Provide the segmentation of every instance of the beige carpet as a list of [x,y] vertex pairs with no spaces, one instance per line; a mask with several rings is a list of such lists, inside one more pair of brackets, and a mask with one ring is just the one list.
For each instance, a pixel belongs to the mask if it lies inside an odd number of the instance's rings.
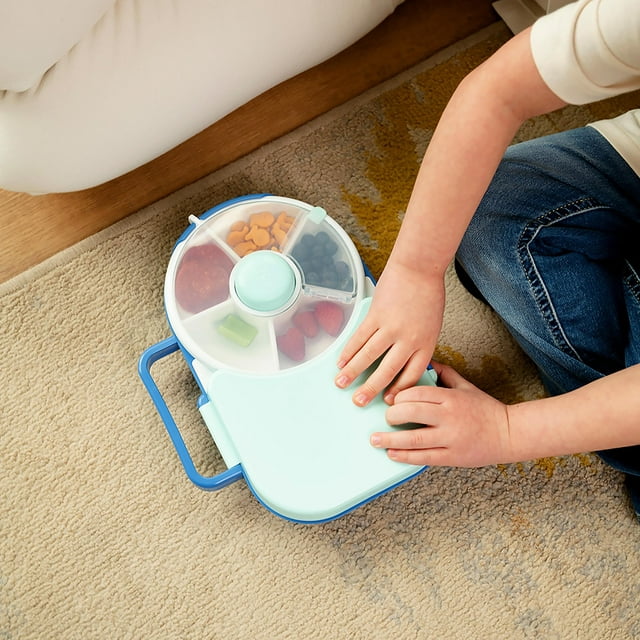
[[[590,454],[475,470],[433,469],[341,519],[322,525],[298,525],[279,519],[258,504],[242,480],[216,493],[203,492],[188,481],[160,420],[137,375],[137,359],[145,348],[169,335],[162,304],[163,276],[173,243],[187,225],[187,218],[233,196],[267,191],[322,205],[348,230],[377,276],[389,251],[422,154],[445,100],[461,77],[507,38],[507,30],[498,24],[274,144],[160,202],[1,287],[1,385],[0,639],[34,639],[455,638],[640,638],[640,527],[634,520],[619,477]],[[489,311],[471,298],[449,273],[448,308],[438,354],[486,389],[509,401],[534,398],[543,393],[534,372]],[[181,358],[176,355],[157,366],[157,376],[202,474],[224,468],[196,410],[197,389]],[[570,108],[526,125],[522,138],[578,125],[626,107],[622,99],[588,108]]]

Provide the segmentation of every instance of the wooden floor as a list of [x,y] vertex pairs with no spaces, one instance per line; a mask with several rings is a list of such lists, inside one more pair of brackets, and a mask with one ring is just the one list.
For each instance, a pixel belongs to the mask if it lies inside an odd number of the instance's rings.
[[[33,196],[0,190],[0,283],[149,204],[245,155],[421,61],[438,51],[498,20],[489,0],[406,0],[393,14],[373,31],[344,52],[310,70],[275,87],[161,157],[119,178],[94,188],[74,193]],[[283,102],[289,107],[285,110],[278,108]]]

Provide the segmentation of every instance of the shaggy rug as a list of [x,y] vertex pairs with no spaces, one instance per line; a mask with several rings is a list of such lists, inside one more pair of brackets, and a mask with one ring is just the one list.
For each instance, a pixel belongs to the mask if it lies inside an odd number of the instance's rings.
[[[1,367],[0,638],[20,640],[107,638],[139,639],[340,638],[640,638],[640,528],[633,516],[619,475],[589,453],[479,469],[433,468],[338,520],[318,525],[295,524],[277,517],[260,505],[242,480],[214,493],[200,490],[188,480],[163,425],[137,374],[137,359],[147,347],[170,335],[163,309],[163,279],[173,244],[193,216],[232,197],[265,191],[321,205],[347,230],[376,277],[384,267],[422,156],[444,104],[460,79],[508,38],[506,27],[495,25],[280,140],[161,201],[0,287]],[[535,371],[490,311],[466,293],[451,271],[447,277],[448,306],[436,356],[507,403],[536,398],[544,393]],[[196,408],[198,390],[183,359],[175,354],[158,363],[156,376],[200,472],[207,475],[225,468]],[[634,96],[586,107],[572,107],[526,123],[517,137],[523,139],[577,126],[637,104]]]

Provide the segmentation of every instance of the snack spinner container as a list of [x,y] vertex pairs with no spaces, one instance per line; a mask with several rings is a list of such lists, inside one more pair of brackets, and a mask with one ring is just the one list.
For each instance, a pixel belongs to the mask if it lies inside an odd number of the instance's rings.
[[[364,409],[352,404],[352,391],[335,387],[336,363],[344,344],[365,316],[375,284],[348,235],[322,208],[289,198],[260,193],[227,201],[197,217],[191,215],[188,227],[176,243],[166,274],[163,303],[173,336],[147,349],[140,358],[139,372],[169,434],[189,479],[202,489],[219,490],[242,477],[257,499],[276,515],[296,522],[315,523],[335,519],[402,483],[426,469],[389,460],[385,451],[371,447],[368,440],[372,432],[395,429],[385,422],[385,404],[379,396]],[[195,467],[180,432],[150,371],[154,362],[180,349],[201,391],[198,408],[227,468],[214,476],[202,476]],[[435,372],[429,368],[420,383],[435,385]]]

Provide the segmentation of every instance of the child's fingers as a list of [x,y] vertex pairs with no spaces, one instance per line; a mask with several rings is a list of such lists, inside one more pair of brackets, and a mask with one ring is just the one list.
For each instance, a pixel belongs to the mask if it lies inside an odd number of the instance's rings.
[[[394,406],[399,407],[407,403],[423,403],[440,404],[443,400],[446,389],[439,387],[428,385],[417,385],[403,390],[397,393],[394,400]],[[387,418],[391,411],[392,407],[387,410]]]
[[429,427],[422,427],[413,429],[405,429],[394,431],[385,431],[372,434],[370,442],[374,447],[379,448],[403,450],[419,450],[445,447],[447,443],[443,439],[443,435],[440,430]]
[[364,406],[385,389],[396,377],[405,365],[407,360],[407,356],[401,346],[397,344],[391,346],[364,383],[354,392],[353,399],[354,403],[360,406]]
[[393,449],[387,450],[387,454],[390,459],[397,462],[419,466],[451,466],[450,454],[449,449],[445,448],[430,448],[432,449],[400,450]]
[[377,327],[366,317],[364,321],[360,325],[346,343],[341,352],[338,359],[337,366],[341,369],[346,366],[370,339],[374,336],[377,331]]
[[412,355],[404,365],[402,369],[384,395],[384,399],[389,405],[393,404],[398,393],[414,386],[423,374],[428,363],[429,359],[426,351],[418,351]]
[[443,386],[454,389],[457,388],[469,388],[474,386],[455,370],[451,367],[438,362],[432,361],[432,365],[438,375],[439,380]]
[[[385,340],[383,335],[380,331],[376,331],[367,338],[341,368],[335,379],[335,384],[341,388],[347,388],[353,381],[385,352],[389,346]],[[353,345],[360,344],[359,339]]]

